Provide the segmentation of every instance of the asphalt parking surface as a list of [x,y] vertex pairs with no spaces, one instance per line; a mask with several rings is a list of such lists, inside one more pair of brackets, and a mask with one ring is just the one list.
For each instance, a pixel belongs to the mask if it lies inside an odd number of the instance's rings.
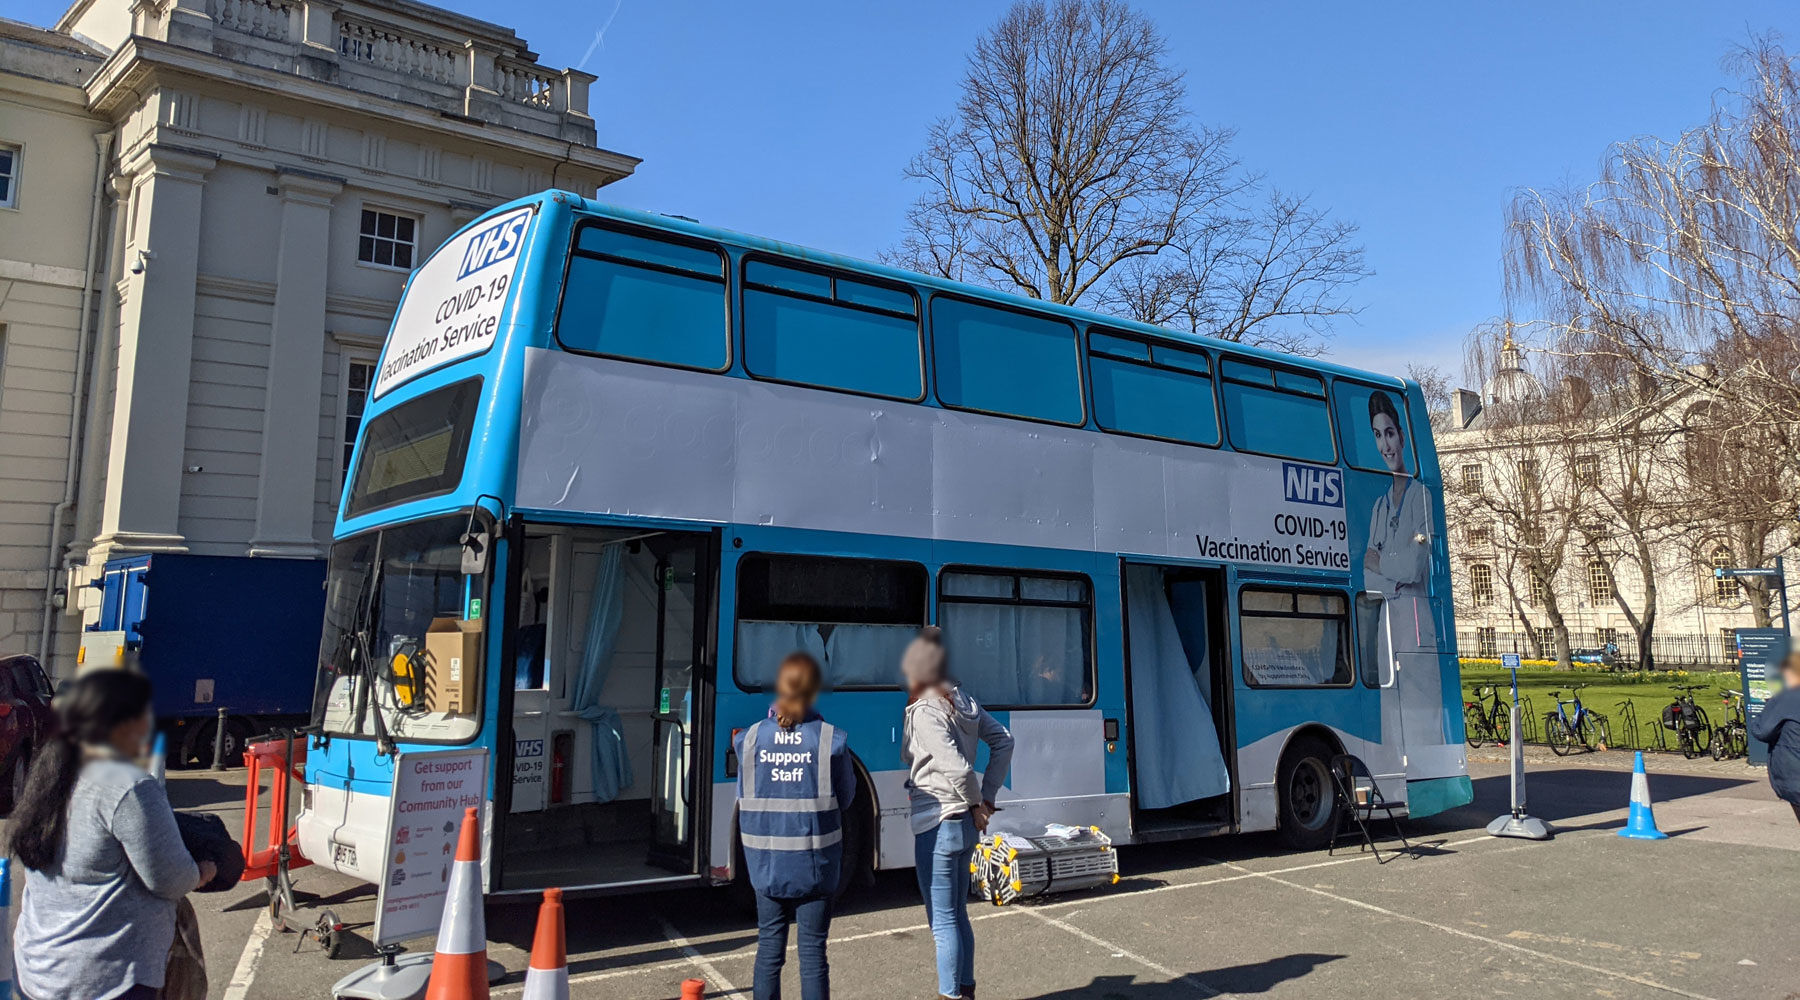
[[[1233,837],[1123,850],[1124,879],[1117,887],[1000,908],[976,907],[977,973],[982,998],[1133,1000],[1224,996],[1265,998],[1650,997],[1800,999],[1800,826],[1758,772],[1742,764],[1651,759],[1651,784],[1666,842],[1628,841],[1614,835],[1625,819],[1630,754],[1611,753],[1532,762],[1532,811],[1559,829],[1552,843],[1495,840],[1481,830],[1507,804],[1505,765],[1476,757],[1476,804],[1405,828],[1416,849],[1382,865],[1366,853],[1284,853],[1266,836]],[[575,998],[674,998],[683,979],[704,978],[710,997],[749,997],[755,928],[728,895],[714,890],[571,900],[568,911],[570,964]],[[269,930],[260,882],[226,894],[198,897],[213,998],[256,1000],[328,997],[332,982],[374,958],[363,937],[373,913],[373,889],[310,868],[297,875],[302,905],[328,906],[351,927],[341,958],[327,960],[315,943]],[[885,873],[847,904],[834,921],[830,954],[837,997],[932,997],[932,948],[910,872]],[[520,996],[535,908],[489,908],[490,955],[508,969],[494,996]],[[241,772],[173,775],[170,794],[178,806],[218,810],[234,830],[241,824]],[[799,996],[791,961],[787,995]]]

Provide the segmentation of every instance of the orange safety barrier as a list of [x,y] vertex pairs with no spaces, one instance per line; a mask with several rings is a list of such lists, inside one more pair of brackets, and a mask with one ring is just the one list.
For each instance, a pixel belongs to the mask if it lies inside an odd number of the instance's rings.
[[[282,739],[249,744],[243,754],[248,773],[246,788],[244,831],[242,842],[246,865],[240,881],[275,876],[279,867],[279,854],[284,838],[289,850],[288,868],[293,869],[312,864],[299,851],[297,841],[297,825],[286,825],[293,820],[288,809],[290,784],[295,781],[303,782],[307,747],[303,738],[293,741],[294,755],[292,762],[285,761],[289,741]],[[269,814],[263,821],[263,837],[259,841],[257,833],[260,797],[264,775],[270,776]]]

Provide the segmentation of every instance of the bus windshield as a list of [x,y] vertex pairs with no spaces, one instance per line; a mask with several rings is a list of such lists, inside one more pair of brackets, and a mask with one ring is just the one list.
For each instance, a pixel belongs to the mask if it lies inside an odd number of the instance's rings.
[[355,517],[383,507],[449,492],[460,483],[469,447],[482,381],[478,376],[439,388],[407,401],[373,418],[364,432],[345,509],[345,517]]
[[462,742],[478,732],[486,579],[462,574],[460,538],[468,523],[466,512],[395,526],[341,540],[332,547],[328,571],[326,612],[313,717],[324,733],[415,741]]

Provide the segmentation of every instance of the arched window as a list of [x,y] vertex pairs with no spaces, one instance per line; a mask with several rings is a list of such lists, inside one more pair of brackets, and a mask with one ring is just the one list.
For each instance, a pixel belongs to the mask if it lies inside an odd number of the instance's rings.
[[1588,579],[1590,603],[1594,605],[1610,604],[1614,598],[1611,575],[1605,562],[1596,558],[1588,563]]
[[1741,585],[1735,577],[1723,577],[1716,574],[1718,570],[1729,568],[1733,565],[1732,553],[1728,547],[1721,545],[1712,550],[1709,560],[1710,568],[1713,572],[1713,589],[1715,600],[1722,604],[1737,602],[1741,597]]

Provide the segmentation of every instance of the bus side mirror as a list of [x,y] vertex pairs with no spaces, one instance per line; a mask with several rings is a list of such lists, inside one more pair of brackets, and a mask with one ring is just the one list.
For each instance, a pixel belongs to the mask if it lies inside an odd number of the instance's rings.
[[461,555],[461,573],[466,576],[481,576],[486,572],[489,547],[489,540],[486,531],[472,530],[462,534],[460,540],[462,548]]

